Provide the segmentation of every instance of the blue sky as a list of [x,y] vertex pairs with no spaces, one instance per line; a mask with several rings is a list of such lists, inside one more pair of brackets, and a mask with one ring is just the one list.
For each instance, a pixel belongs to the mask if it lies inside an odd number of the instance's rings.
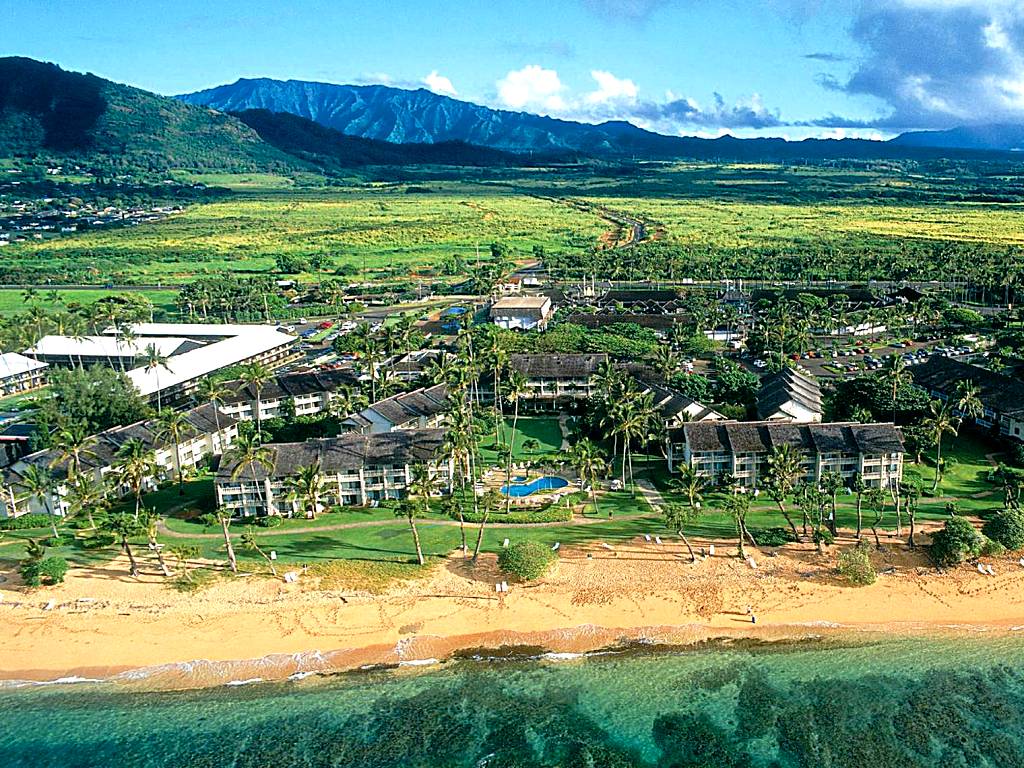
[[441,2],[434,0],[298,0],[288,3],[248,0],[112,1],[0,0],[14,34],[0,44],[4,53],[44,59],[165,94],[187,92],[252,76],[423,87],[478,103],[592,121],[619,117],[665,133],[806,136],[886,136],[904,129],[947,127],[968,122],[1024,121],[1024,0],[484,0],[476,2]]

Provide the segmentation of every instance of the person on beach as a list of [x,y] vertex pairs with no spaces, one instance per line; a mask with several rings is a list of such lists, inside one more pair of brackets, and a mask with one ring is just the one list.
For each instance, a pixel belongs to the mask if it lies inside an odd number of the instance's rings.
[[757,618],[755,614],[751,614],[751,620],[752,624],[756,624],[757,622]]

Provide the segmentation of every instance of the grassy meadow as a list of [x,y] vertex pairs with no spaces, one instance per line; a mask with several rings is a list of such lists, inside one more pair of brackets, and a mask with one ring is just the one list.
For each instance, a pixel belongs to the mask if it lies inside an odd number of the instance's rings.
[[[36,297],[26,303],[23,290],[19,289],[0,288],[0,317],[7,316],[23,312],[31,306],[36,305],[51,311],[58,311],[72,303],[89,304],[107,296],[123,294],[122,290],[94,289],[63,289],[59,291],[59,299],[55,302],[47,296],[48,291],[40,288]],[[153,304],[156,315],[162,312],[169,314],[177,314],[175,302],[177,291],[169,289],[167,290],[141,290],[136,293],[149,299]]]
[[43,259],[87,264],[110,281],[172,282],[227,272],[254,273],[273,271],[278,253],[305,257],[322,253],[331,254],[337,266],[350,265],[360,270],[405,266],[432,266],[455,252],[471,258],[478,246],[485,255],[490,242],[502,242],[525,257],[536,244],[550,250],[584,249],[594,244],[607,226],[597,217],[559,204],[498,189],[467,186],[430,185],[432,192],[409,194],[404,186],[276,190],[266,187],[211,203],[199,204],[159,222],[44,241],[28,242],[7,247],[5,254],[14,263],[35,263]]

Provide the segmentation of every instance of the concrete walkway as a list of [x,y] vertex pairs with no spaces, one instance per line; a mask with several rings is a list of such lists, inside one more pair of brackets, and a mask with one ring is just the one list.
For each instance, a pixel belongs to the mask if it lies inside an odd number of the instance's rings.
[[666,503],[660,492],[654,487],[650,480],[644,479],[640,479],[636,481],[636,487],[640,490],[641,494],[651,507],[655,513],[660,514]]

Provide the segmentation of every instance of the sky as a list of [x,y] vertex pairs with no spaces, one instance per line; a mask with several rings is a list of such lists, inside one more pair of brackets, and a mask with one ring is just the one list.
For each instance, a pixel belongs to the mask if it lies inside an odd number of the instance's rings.
[[7,18],[0,54],[30,56],[171,96],[251,77],[422,87],[474,103],[592,122],[618,118],[667,134],[711,136],[858,137],[885,138],[905,130],[947,128],[971,123],[1024,122],[1024,0],[475,0],[277,0],[176,0],[172,2],[137,0],[0,0],[0,17]]

